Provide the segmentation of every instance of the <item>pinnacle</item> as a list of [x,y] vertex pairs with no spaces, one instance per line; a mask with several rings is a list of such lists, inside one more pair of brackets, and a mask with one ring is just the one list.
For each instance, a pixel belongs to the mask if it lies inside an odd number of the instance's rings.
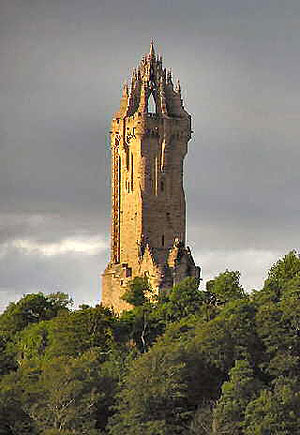
[[149,55],[152,57],[156,56],[155,55],[154,43],[153,39],[151,39],[150,48]]

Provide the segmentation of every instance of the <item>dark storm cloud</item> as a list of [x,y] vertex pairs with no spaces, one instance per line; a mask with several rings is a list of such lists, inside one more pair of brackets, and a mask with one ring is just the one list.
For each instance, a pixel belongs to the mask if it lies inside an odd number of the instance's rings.
[[[61,260],[31,253],[19,251],[15,242],[52,244],[68,239],[101,237],[107,241],[109,229],[109,126],[112,114],[118,108],[121,85],[146,49],[152,36],[156,40],[158,52],[163,52],[166,66],[170,66],[181,80],[186,107],[193,115],[194,133],[185,165],[185,181],[188,203],[188,238],[210,274],[218,271],[226,252],[250,252],[248,259],[261,255],[261,264],[269,265],[269,259],[282,252],[299,247],[299,185],[300,91],[299,76],[300,2],[296,1],[198,0],[182,1],[78,0],[0,0],[0,53],[1,57],[0,98],[0,242],[3,246],[2,261],[5,265],[5,292],[23,287],[24,291],[42,281],[32,279],[37,265],[42,260],[41,272],[48,283],[55,283],[55,269]],[[78,262],[71,253],[65,253],[63,259],[64,271],[58,280],[84,297],[84,285],[90,275],[97,276],[105,263],[103,255],[99,253],[98,264],[90,255],[81,260],[87,272],[79,285],[72,277],[72,270]],[[247,268],[245,259],[243,269],[254,277],[254,269]]]

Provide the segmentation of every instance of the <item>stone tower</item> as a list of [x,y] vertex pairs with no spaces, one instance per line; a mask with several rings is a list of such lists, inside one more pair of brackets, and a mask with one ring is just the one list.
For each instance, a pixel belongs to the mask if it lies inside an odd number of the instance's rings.
[[183,161],[187,151],[187,145],[191,135],[191,118],[183,106],[179,81],[174,88],[171,72],[163,68],[162,59],[155,54],[152,42],[149,53],[143,56],[138,68],[133,70],[130,86],[124,84],[119,111],[113,117],[111,130],[112,184],[111,251],[111,259],[103,274],[102,301],[105,306],[113,306],[117,312],[131,307],[119,298],[125,290],[128,282],[135,276],[147,276],[154,289],[158,292],[171,287],[189,275],[199,279],[200,269],[195,264],[190,251],[185,245],[186,221],[186,209],[183,185]]

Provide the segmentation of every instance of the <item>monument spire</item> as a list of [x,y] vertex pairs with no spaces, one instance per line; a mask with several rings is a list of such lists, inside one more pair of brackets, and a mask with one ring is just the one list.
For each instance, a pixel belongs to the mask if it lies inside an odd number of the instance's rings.
[[185,245],[186,231],[186,221],[185,198],[183,184],[183,162],[191,135],[191,117],[184,108],[180,93],[180,83],[174,89],[171,72],[167,74],[160,58],[156,58],[153,40],[151,40],[149,53],[143,56],[137,70],[133,71],[130,89],[127,84],[123,88],[120,108],[113,118],[111,127],[112,185],[111,256],[110,261],[103,275],[102,301],[105,306],[112,306],[118,312],[131,307],[121,298],[130,280],[137,276],[147,276],[154,291],[159,294],[189,276],[199,278],[200,269],[195,265],[191,252]]

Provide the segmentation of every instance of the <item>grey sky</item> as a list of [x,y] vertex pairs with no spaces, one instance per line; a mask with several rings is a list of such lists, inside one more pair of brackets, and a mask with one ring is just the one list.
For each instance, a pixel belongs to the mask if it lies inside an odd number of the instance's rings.
[[241,270],[246,288],[261,285],[266,269],[281,255],[294,248],[299,250],[300,184],[299,158],[300,118],[300,2],[288,0],[189,0],[185,1],[89,0],[0,0],[0,292],[1,306],[29,291],[62,289],[71,292],[77,302],[97,302],[100,292],[100,274],[108,258],[109,218],[109,131],[111,116],[119,105],[121,85],[148,47],[150,39],[154,38],[157,50],[163,54],[165,62],[181,80],[186,109],[193,115],[194,132],[185,165],[185,182],[188,205],[188,239],[199,264],[203,266],[203,277],[207,279],[228,267]]

